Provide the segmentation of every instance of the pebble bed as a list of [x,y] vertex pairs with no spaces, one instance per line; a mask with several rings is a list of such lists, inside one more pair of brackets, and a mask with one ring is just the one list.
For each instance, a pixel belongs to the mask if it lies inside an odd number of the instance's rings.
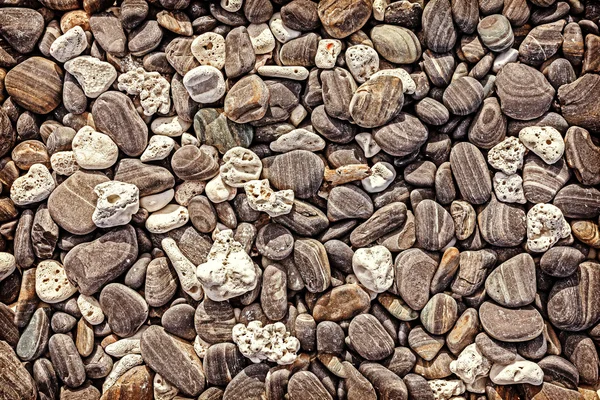
[[590,0],[15,0],[0,0],[0,400],[600,400],[598,343],[600,339],[600,3]]

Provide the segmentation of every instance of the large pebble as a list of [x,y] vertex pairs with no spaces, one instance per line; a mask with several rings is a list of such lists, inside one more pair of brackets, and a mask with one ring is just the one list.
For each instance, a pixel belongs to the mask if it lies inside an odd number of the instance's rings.
[[394,274],[392,256],[389,250],[383,246],[374,246],[369,248],[362,248],[356,250],[352,259],[352,264],[353,270],[359,281],[368,289],[374,292],[379,293],[384,292],[390,288],[394,281]]
[[75,26],[69,30],[63,35],[56,39],[52,44],[50,48],[50,54],[58,61],[63,63],[71,59],[80,55],[87,47],[87,39],[84,30],[79,26]]
[[316,193],[323,181],[324,163],[316,154],[303,150],[296,150],[280,155],[276,156],[273,162],[269,167],[267,177],[272,185],[279,190],[286,189],[290,189],[294,191],[295,197],[302,199],[310,197]]
[[168,232],[174,229],[181,227],[187,223],[189,219],[189,213],[186,207],[175,204],[169,204],[160,210],[153,213],[149,216],[145,223],[145,226],[148,231],[155,234]]
[[481,305],[479,312],[480,319],[485,332],[495,339],[506,342],[524,342],[535,338],[542,332],[544,325],[542,316],[536,309],[530,306],[512,309],[505,308],[488,301]]
[[543,383],[544,374],[541,368],[534,362],[524,360],[522,361],[516,361],[508,365],[496,364],[493,365],[490,371],[490,378],[493,383],[500,385],[508,385],[528,383],[529,384],[538,386]]
[[[30,111],[41,114],[47,114],[55,109],[60,103],[62,98],[61,94],[63,86],[63,72],[61,68],[52,61],[39,57],[31,57],[12,68],[6,75],[4,81],[4,85],[6,91],[17,104]],[[20,10],[25,10],[34,11],[24,8]]]
[[429,299],[430,284],[438,264],[424,252],[419,249],[410,249],[400,253],[395,261],[395,267],[396,271],[395,278],[399,293],[403,300],[414,310],[421,310],[427,303]]
[[59,262],[52,260],[45,260],[38,264],[36,271],[36,293],[41,300],[47,303],[57,303],[66,300],[77,292],[77,288],[70,283],[64,268]]
[[522,253],[504,262],[498,267],[487,277],[485,285],[487,294],[495,301],[502,305],[509,307],[518,307],[530,304],[535,300],[536,288],[535,265],[531,256],[526,253]]
[[371,15],[372,5],[369,1],[362,0],[358,1],[342,0],[343,1],[327,0],[318,4],[318,15],[327,33],[333,37],[339,39],[346,37],[360,29],[367,21]]
[[99,301],[102,308],[106,312],[107,321],[111,328],[112,332],[121,337],[129,337],[135,334],[140,327],[146,320],[148,316],[148,305],[141,295],[132,289],[124,285],[116,283],[111,283],[102,289],[99,297]]
[[369,314],[362,314],[352,319],[348,329],[348,336],[352,343],[353,348],[363,357],[371,361],[381,360],[392,354],[394,350],[394,344],[392,339],[385,330],[377,318]]
[[202,103],[213,103],[219,100],[225,93],[225,82],[222,73],[215,67],[208,65],[202,65],[191,70],[186,73],[183,79],[183,83],[192,99],[197,102]]
[[523,128],[519,133],[519,139],[523,144],[526,147],[540,157],[548,164],[554,164],[562,158],[565,147],[564,141],[560,133],[555,128],[547,126],[545,127],[534,126]]
[[73,152],[78,165],[82,168],[94,170],[110,168],[117,160],[119,150],[117,146],[109,136],[96,131],[91,126],[83,126],[77,133],[73,139],[72,144]]
[[3,397],[8,400],[33,400],[37,399],[37,395],[36,384],[33,378],[25,367],[21,362],[10,345],[4,341],[0,341],[0,364],[2,367],[0,370],[0,382],[5,389],[10,388],[10,391],[4,391]]
[[14,181],[10,191],[10,197],[15,205],[23,206],[40,202],[50,196],[56,185],[52,176],[45,165],[41,164],[35,164],[30,167],[28,172]]
[[483,156],[477,147],[467,142],[461,142],[454,146],[450,154],[450,161],[453,175],[461,193],[466,200],[473,204],[481,204],[486,202],[490,197],[492,189],[492,185],[487,165]]
[[527,245],[530,250],[536,252],[544,252],[554,245],[559,240],[569,236],[571,232],[571,228],[564,218],[560,209],[554,205],[548,204],[537,204],[530,209],[527,215]]
[[109,89],[117,77],[117,73],[115,69],[110,63],[102,61],[92,56],[81,56],[66,62],[64,66],[66,71],[76,78],[83,90],[86,96],[90,98],[96,98]]
[[258,120],[265,116],[270,95],[268,87],[262,79],[256,75],[251,75],[243,78],[237,82],[228,92],[225,98],[224,110],[227,117],[237,123],[244,123]]

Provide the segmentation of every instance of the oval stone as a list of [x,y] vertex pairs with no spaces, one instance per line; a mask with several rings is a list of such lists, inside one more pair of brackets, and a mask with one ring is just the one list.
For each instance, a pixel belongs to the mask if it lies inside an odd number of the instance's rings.
[[129,337],[136,333],[139,328],[146,320],[148,316],[148,306],[142,296],[132,289],[124,285],[116,283],[112,283],[104,287],[99,297],[99,301],[113,333],[121,337]]
[[486,280],[485,286],[487,294],[496,302],[507,307],[518,307],[530,304],[534,301],[536,293],[536,280],[535,265],[531,256],[526,253],[522,253],[504,262],[491,273]]
[[544,321],[540,313],[534,308],[530,306],[512,309],[508,309],[488,301],[485,301],[479,309],[479,316],[483,327],[487,334],[496,339],[505,342],[524,342],[535,338],[542,333],[544,326]]
[[60,104],[62,99],[63,77],[63,71],[59,66],[50,60],[40,57],[31,57],[11,69],[6,75],[4,81],[4,85],[8,93],[15,102],[27,110],[40,114],[47,114],[52,111]]

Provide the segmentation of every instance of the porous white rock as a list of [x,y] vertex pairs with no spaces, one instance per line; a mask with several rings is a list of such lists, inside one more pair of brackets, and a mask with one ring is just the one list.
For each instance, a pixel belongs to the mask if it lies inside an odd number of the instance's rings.
[[82,315],[85,320],[92,325],[97,325],[103,322],[105,318],[104,314],[97,299],[92,296],[80,294],[77,299],[77,304]]
[[207,182],[199,180],[188,180],[183,182],[175,187],[175,201],[179,204],[187,207],[192,198],[203,193],[206,186]]
[[362,179],[361,182],[362,185],[365,190],[370,193],[376,193],[380,192],[384,190],[393,182],[396,177],[396,172],[394,168],[390,163],[384,162],[376,162],[371,168],[372,174],[366,178]]
[[509,48],[509,49],[497,54],[495,58],[493,63],[492,70],[495,73],[499,72],[501,68],[505,65],[509,63],[516,62],[519,55],[519,51],[515,48]]
[[356,141],[363,151],[365,155],[365,157],[370,158],[378,154],[381,150],[380,146],[376,143],[372,136],[370,132],[363,132],[356,135],[355,138]]
[[360,83],[363,83],[379,70],[379,57],[377,52],[372,47],[360,44],[348,47],[346,50],[345,55],[346,64],[350,72],[356,81]]
[[225,39],[219,34],[212,32],[206,32],[196,37],[191,44],[191,51],[193,55],[200,64],[201,65],[207,65],[212,66],[218,69],[222,69],[224,67],[226,54],[225,49]]
[[507,175],[502,172],[496,172],[493,178],[493,185],[496,196],[498,200],[507,203],[515,203],[524,204],[527,202],[524,195],[523,184],[523,180],[520,175],[517,174]]
[[564,217],[561,210],[557,207],[551,204],[546,204],[540,203],[535,205],[527,212],[527,248],[534,252],[544,252],[554,245],[557,241],[570,235],[571,229]]
[[202,65],[188,71],[183,78],[183,83],[191,98],[195,101],[201,103],[212,103],[218,101],[225,94],[226,88],[224,77],[220,70],[210,65]]
[[104,349],[106,353],[113,357],[121,358],[129,354],[141,354],[140,338],[125,338],[117,341],[106,346]]
[[225,230],[215,234],[215,239],[208,256],[206,262],[198,266],[197,271],[197,276],[203,288],[205,293],[211,300],[218,301],[224,301],[243,294],[255,288],[257,283],[258,276],[253,261],[244,249],[242,244],[234,240],[232,230]]
[[433,392],[433,396],[434,400],[448,400],[455,396],[457,396],[464,393],[466,389],[464,383],[460,380],[435,379],[427,381],[429,385]]
[[206,353],[211,344],[203,340],[198,336],[196,336],[196,337],[193,344],[195,353],[197,354],[199,358],[203,359],[206,355]]
[[512,136],[508,136],[501,142],[490,149],[488,153],[488,163],[494,168],[501,171],[507,175],[515,174],[518,170],[522,168],[524,156],[527,151],[527,149],[520,141],[517,137]]
[[85,51],[87,47],[87,39],[84,31],[78,24],[76,26],[70,29],[62,35],[55,39],[50,47],[49,52],[57,61],[63,63],[79,55]]
[[196,267],[180,250],[175,241],[171,238],[164,238],[161,243],[163,250],[171,262],[178,275],[182,290],[195,300],[200,300],[203,296],[202,288],[196,274]]
[[227,11],[231,12],[235,12],[241,9],[243,2],[243,0],[221,0],[220,3],[221,7]]
[[161,160],[169,156],[169,155],[175,146],[175,142],[172,138],[168,136],[159,135],[155,135],[150,138],[147,147],[142,154],[140,158],[141,162],[147,162],[152,161]]
[[326,142],[317,134],[302,128],[298,128],[293,130],[278,137],[275,141],[271,142],[269,146],[272,151],[283,153],[295,150],[319,151],[325,148]]
[[171,104],[170,89],[170,84],[166,79],[157,72],[148,72],[141,68],[137,68],[120,75],[118,81],[118,89],[124,91],[131,95],[139,95],[140,101],[145,115],[150,116],[156,113],[165,114],[169,112]]
[[378,21],[384,21],[385,11],[390,2],[389,0],[374,0],[372,6],[373,18]]
[[186,131],[190,128],[192,122],[183,120],[176,115],[172,116],[166,117],[160,117],[153,120],[150,126],[152,132],[157,135],[161,135],[171,137],[179,137]]
[[14,255],[6,252],[0,252],[0,282],[4,280],[14,272],[16,268],[16,261]]
[[270,217],[275,217],[287,214],[291,211],[293,205],[294,193],[292,189],[281,190],[276,192],[271,189],[269,182],[266,178],[262,180],[254,180],[246,183],[244,187],[248,204],[254,210],[267,213]]
[[382,293],[389,289],[394,284],[394,272],[392,256],[391,252],[385,247],[381,245],[377,245],[369,248],[360,248],[356,250],[352,258],[352,267],[354,273],[362,285],[373,292]]
[[275,362],[280,365],[285,365],[292,364],[295,360],[297,356],[297,352],[300,348],[300,343],[298,339],[287,332],[286,327],[283,323],[277,322],[273,324],[269,324],[263,327],[260,321],[255,320],[248,323],[248,327],[243,324],[236,324],[232,331],[233,340],[238,346],[241,353],[255,363],[259,363],[264,360]]
[[301,32],[290,28],[284,25],[279,12],[273,14],[269,21],[269,26],[272,33],[276,40],[281,43],[285,43],[290,40],[299,37],[301,34]]
[[494,363],[490,371],[489,377],[492,382],[499,385],[504,385],[523,384],[527,383],[533,385],[542,385],[544,374],[542,370],[536,363],[525,360],[519,360],[507,365],[505,365]]
[[485,393],[486,386],[488,385],[488,377],[486,376],[479,376],[475,381],[475,382],[469,384],[465,384],[466,390],[470,392],[475,393],[481,394]]
[[490,370],[492,364],[479,350],[476,344],[474,343],[467,346],[460,354],[457,359],[450,363],[450,370],[461,379],[465,384],[473,384],[477,378],[483,376],[487,376]]
[[181,146],[192,145],[193,145],[197,147],[201,144],[200,143],[196,136],[186,132],[184,132],[181,137]]
[[58,261],[52,260],[44,260],[37,265],[36,272],[35,287],[36,293],[41,300],[50,304],[61,302],[67,299],[77,292],[77,288],[71,284],[63,267]]
[[33,164],[26,174],[16,179],[13,183],[10,189],[10,197],[15,205],[22,206],[36,203],[44,200],[49,197],[52,192],[55,188],[55,182],[51,174],[46,166],[42,164]]
[[75,77],[82,88],[86,96],[90,98],[96,98],[109,89],[117,77],[117,73],[115,68],[110,63],[102,61],[92,56],[80,56],[66,62],[64,65],[65,70]]
[[173,198],[175,193],[174,189],[168,189],[166,191],[142,197],[139,200],[140,207],[144,208],[149,212],[154,212],[159,210],[165,207]]
[[329,69],[334,68],[337,58],[340,53],[342,48],[342,44],[340,40],[334,39],[323,39],[319,41],[315,58],[315,63],[318,68],[325,69]]
[[371,75],[370,79],[374,79],[380,76],[395,76],[399,78],[402,82],[403,89],[403,93],[409,94],[413,94],[416,90],[416,84],[410,74],[405,70],[401,68],[396,68],[394,69],[388,69],[380,70]]
[[96,206],[92,216],[92,219],[95,225],[101,228],[107,228],[129,224],[133,215],[139,211],[139,190],[136,185],[117,181],[106,181],[95,186],[94,191],[98,198]]
[[142,364],[143,360],[142,356],[138,354],[129,354],[120,359],[114,363],[111,371],[107,377],[106,377],[102,386],[103,393],[105,392],[113,386],[121,376],[131,369]]
[[548,164],[553,164],[562,158],[565,147],[564,141],[559,131],[552,127],[548,126],[533,126],[523,128],[519,133],[519,139],[525,147],[532,151]]
[[255,53],[256,55],[267,54],[273,51],[275,47],[275,39],[269,27],[266,23],[262,23],[258,24],[251,24],[247,27],[247,31]]
[[185,225],[189,219],[189,213],[186,207],[175,204],[169,204],[162,209],[151,214],[146,221],[145,225],[147,230],[152,233],[165,233]]
[[157,373],[153,379],[153,386],[154,400],[172,400],[178,394],[179,390],[167,380]]
[[110,167],[116,163],[119,151],[118,147],[108,135],[95,131],[91,126],[83,126],[77,133],[73,139],[72,144],[72,150],[78,165],[82,168],[94,170],[105,169]]
[[73,151],[60,151],[53,154],[50,158],[51,167],[57,174],[65,176],[69,176],[73,174],[79,170],[79,165],[78,165]]
[[220,174],[225,184],[234,187],[243,187],[245,183],[254,180],[259,179],[262,168],[262,163],[259,157],[251,150],[241,147],[234,147],[225,153],[222,160],[223,164],[220,168]]
[[307,79],[309,75],[309,71],[305,67],[297,66],[282,66],[266,65],[258,68],[257,70],[258,74],[263,76],[277,78],[296,80],[302,81]]
[[205,191],[206,195],[211,202],[216,204],[225,202],[234,198],[237,193],[237,188],[227,185],[222,179],[221,175],[217,175],[208,182],[205,187]]

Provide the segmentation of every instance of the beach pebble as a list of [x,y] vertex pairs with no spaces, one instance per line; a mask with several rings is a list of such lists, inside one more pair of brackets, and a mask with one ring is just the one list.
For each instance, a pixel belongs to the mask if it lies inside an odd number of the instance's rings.
[[83,126],[77,133],[73,139],[72,143],[72,147],[77,164],[82,168],[96,170],[108,168],[115,164],[118,158],[119,150],[114,141],[107,135],[103,133],[95,131],[91,126]]
[[77,305],[83,317],[86,321],[92,325],[97,325],[101,324],[104,320],[105,316],[103,312],[97,299],[91,296],[80,294],[77,299]]
[[101,228],[108,228],[121,225],[125,225],[129,223],[133,215],[139,211],[139,191],[136,185],[115,181],[108,181],[95,186],[94,191],[98,197],[95,210],[92,216],[92,219],[96,225]]
[[205,191],[206,195],[210,200],[212,202],[216,204],[231,200],[236,196],[237,192],[237,188],[229,186],[223,180],[220,174],[213,178],[206,184]]
[[102,61],[92,56],[80,56],[66,62],[64,67],[69,73],[75,77],[82,88],[86,96],[90,98],[96,98],[109,89],[117,77],[117,73],[115,69],[110,63]]
[[243,294],[256,288],[258,276],[253,262],[240,243],[234,240],[232,230],[224,230],[217,233],[206,262],[198,266],[197,272],[197,276],[204,289],[205,294],[213,301],[223,301]]
[[232,187],[242,187],[249,181],[258,179],[262,170],[262,164],[260,159],[255,153],[248,149],[241,147],[234,147],[226,152],[222,158],[223,164],[220,168],[220,175],[224,183]]
[[559,208],[551,204],[544,204],[540,203],[533,206],[527,213],[527,245],[528,249],[534,252],[545,252],[550,248],[559,240],[569,236],[571,232],[571,228],[564,218],[563,214]]
[[519,133],[519,139],[523,144],[526,147],[540,157],[548,164],[554,164],[562,158],[565,147],[564,141],[559,131],[552,127],[547,126],[543,127],[535,126],[523,128]]
[[269,21],[269,26],[272,33],[276,40],[281,43],[285,43],[292,39],[299,37],[302,32],[292,29],[284,24],[281,18],[281,14],[278,12],[273,14]]
[[149,212],[157,211],[165,207],[174,198],[175,192],[173,189],[168,189],[166,191],[142,197],[140,197],[139,202],[140,207],[144,208]]
[[169,258],[173,267],[177,272],[182,289],[195,300],[201,299],[203,294],[201,286],[196,276],[196,266],[183,255],[176,242],[171,238],[166,238],[162,240],[161,244],[164,251]]
[[201,103],[212,103],[218,101],[225,93],[226,88],[223,76],[219,69],[209,65],[203,65],[192,69],[186,73],[183,79],[183,83],[191,98],[195,101]]
[[318,135],[305,129],[299,128],[300,129],[295,129],[278,137],[275,141],[271,142],[269,146],[272,151],[283,153],[295,150],[304,150],[316,152],[325,149],[325,141]]
[[450,363],[450,370],[462,380],[466,384],[473,384],[478,378],[487,376],[493,364],[480,352],[475,343],[474,343],[467,346],[460,354],[457,359]]
[[544,376],[542,369],[535,362],[524,360],[520,360],[507,365],[495,364],[491,368],[489,377],[492,382],[499,385],[505,385],[522,384],[526,383],[537,386],[542,384]]
[[220,34],[212,32],[206,32],[196,37],[191,44],[191,52],[201,65],[206,65],[214,67],[220,70],[224,67],[226,54],[225,49],[225,39]]
[[151,131],[157,135],[169,136],[170,137],[177,137],[182,136],[182,134],[190,128],[191,122],[183,120],[179,116],[175,115],[170,117],[159,117],[154,119],[150,125]]
[[187,208],[174,204],[170,204],[151,214],[146,221],[145,226],[151,233],[165,233],[185,225],[189,219],[189,214]]
[[393,182],[396,177],[396,172],[393,166],[386,162],[376,162],[371,168],[372,174],[368,177],[361,180],[361,184],[366,191],[370,193],[378,193],[383,191]]
[[39,202],[48,198],[56,186],[54,179],[46,166],[42,164],[35,164],[30,167],[28,172],[14,181],[10,190],[10,197],[15,205],[23,206]]
[[460,395],[464,393],[466,389],[464,383],[460,380],[433,379],[426,382],[433,393],[432,398],[435,400],[440,400],[461,399]]
[[53,154],[50,159],[51,164],[52,168],[57,174],[65,176],[69,176],[73,174],[79,170],[79,166],[76,160],[75,153],[72,151],[60,151]]
[[4,252],[0,252],[0,282],[1,282],[13,273],[16,267],[15,257],[12,254]]
[[75,26],[56,39],[52,44],[50,48],[50,55],[60,62],[63,63],[71,59],[80,55],[88,47],[87,38],[83,29],[79,26]]
[[307,79],[309,75],[309,71],[304,67],[298,66],[299,67],[289,66],[273,66],[269,65],[267,66],[262,66],[257,69],[258,74],[267,77],[287,79],[302,81]]
[[401,68],[396,68],[394,69],[386,69],[380,70],[371,75],[369,79],[374,79],[380,76],[385,75],[389,75],[398,77],[402,82],[403,92],[407,94],[414,94],[416,90],[416,84],[410,74],[405,70]]
[[386,291],[393,285],[394,279],[394,272],[391,252],[384,246],[379,245],[368,248],[360,248],[356,250],[352,258],[352,266],[354,273],[362,285],[368,289],[376,293],[381,293]]
[[253,180],[245,183],[244,188],[249,206],[253,209],[260,212],[265,212],[272,217],[276,217],[290,213],[293,205],[294,197],[294,193],[291,189],[281,190],[276,192],[271,189],[267,179],[261,180]]
[[266,23],[262,23],[258,24],[251,24],[247,27],[247,31],[253,48],[256,55],[266,54],[272,52],[275,47],[275,39],[269,27]]
[[493,184],[495,193],[498,200],[507,203],[515,203],[524,204],[527,202],[523,190],[523,180],[519,174],[506,175],[501,172],[496,172],[493,178]]
[[65,272],[64,268],[59,262],[52,260],[46,260],[39,263],[36,269],[36,280],[35,287],[36,293],[41,300],[47,303],[57,303],[67,299],[77,292],[77,288],[70,283]]
[[143,162],[148,162],[153,161],[162,160],[169,156],[171,152],[174,148],[176,143],[171,137],[160,135],[153,135],[149,141],[148,146],[139,159]]
[[504,140],[493,147],[489,150],[487,159],[490,165],[494,168],[501,171],[507,175],[511,175],[517,173],[518,169],[522,169],[524,156],[527,151],[527,149],[516,136],[508,136]]
[[315,58],[315,63],[318,68],[326,69],[330,69],[335,67],[336,60],[341,51],[342,47],[341,41],[334,39],[321,39],[318,44],[317,51]]
[[296,337],[290,335],[283,323],[277,322],[273,324],[264,325],[259,321],[252,321],[246,326],[243,324],[237,324],[233,329],[232,334],[234,343],[236,343],[241,353],[255,363],[267,360],[282,365],[292,364],[296,359],[296,353],[300,348],[300,343]]
[[131,95],[139,95],[141,104],[144,110],[144,114],[148,116],[152,115],[156,113],[165,114],[169,112],[171,104],[170,89],[170,85],[168,81],[157,72],[148,72],[142,68],[136,68],[120,75],[118,79],[118,89],[124,91]]
[[366,81],[375,73],[379,70],[379,57],[376,51],[371,47],[364,45],[355,45],[346,49],[345,56],[346,63],[351,74],[357,82],[362,83]]

